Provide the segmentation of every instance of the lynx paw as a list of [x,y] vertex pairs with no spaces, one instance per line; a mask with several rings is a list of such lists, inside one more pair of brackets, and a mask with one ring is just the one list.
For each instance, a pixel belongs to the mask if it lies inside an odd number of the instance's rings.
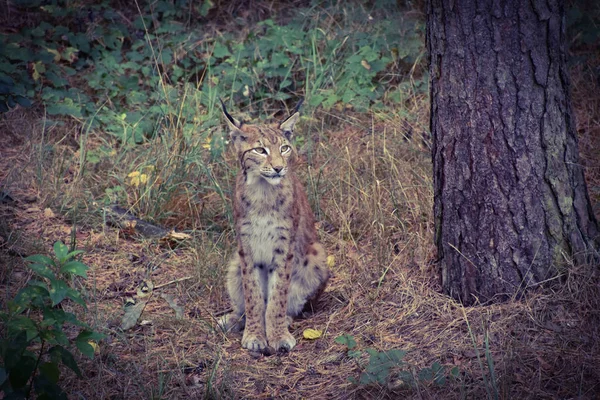
[[242,339],[242,347],[251,351],[261,352],[265,352],[267,349],[267,342],[265,337],[263,336],[250,333],[247,333],[247,330],[245,330]]
[[240,332],[244,328],[245,322],[245,317],[241,316],[231,313],[230,313],[221,317],[218,321],[218,326],[224,331]]
[[274,337],[269,340],[269,345],[274,348],[278,352],[288,352],[294,348],[296,344],[296,340],[291,333],[290,334],[287,330],[282,334]]

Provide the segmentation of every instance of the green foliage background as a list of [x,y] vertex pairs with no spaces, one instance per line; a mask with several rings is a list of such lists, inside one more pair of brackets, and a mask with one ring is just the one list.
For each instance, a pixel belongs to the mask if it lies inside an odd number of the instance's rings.
[[[381,103],[380,99],[401,102],[408,86],[404,81],[423,56],[422,23],[402,17],[394,2],[378,2],[371,10],[354,4],[334,9],[339,15],[332,15],[317,2],[277,21],[270,18],[250,26],[230,15],[221,16],[215,6],[211,14],[228,19],[223,23],[236,24],[239,30],[219,31],[209,18],[201,18],[211,10],[210,2],[158,1],[132,8],[128,20],[106,1],[96,4],[74,2],[33,0],[20,5],[45,22],[0,38],[0,107],[2,112],[16,104],[27,105],[32,101],[44,104],[49,117],[67,115],[90,122],[92,127],[100,126],[125,143],[140,143],[164,129],[176,128],[184,135],[193,135],[220,122],[211,112],[218,96],[227,99],[238,108],[249,106],[254,113],[281,108],[282,104],[304,95],[311,106],[329,109],[339,104],[349,105],[360,112]],[[375,22],[372,14],[384,13],[391,18]],[[426,78],[423,74],[415,86],[425,89]]]

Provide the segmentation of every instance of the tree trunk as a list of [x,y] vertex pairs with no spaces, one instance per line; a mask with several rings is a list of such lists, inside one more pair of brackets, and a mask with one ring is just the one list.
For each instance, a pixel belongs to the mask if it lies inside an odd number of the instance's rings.
[[431,94],[431,128],[433,143],[435,237],[444,291],[466,305],[482,302],[506,300],[556,276],[567,258],[582,262],[595,252],[598,229],[590,204],[582,167],[579,163],[575,123],[570,103],[568,73],[566,63],[564,5],[559,1],[429,0],[427,35],[430,60]]

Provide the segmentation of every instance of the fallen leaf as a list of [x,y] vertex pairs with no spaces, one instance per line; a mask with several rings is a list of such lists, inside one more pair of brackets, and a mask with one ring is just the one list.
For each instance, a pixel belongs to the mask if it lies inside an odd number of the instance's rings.
[[306,339],[310,340],[314,340],[319,338],[322,336],[323,332],[319,330],[308,328],[310,329],[305,329],[303,332],[303,337]]
[[161,293],[160,296],[161,297],[166,300],[170,307],[175,311],[175,315],[176,319],[181,320],[183,317],[184,312],[184,308],[180,305],[178,303],[177,299],[173,297],[173,296],[169,294]]
[[127,298],[125,306],[125,311],[121,323],[121,329],[126,330],[130,329],[135,326],[147,304],[148,301],[151,297],[154,286],[153,282],[149,280],[144,280],[138,287],[136,291],[136,298]]
[[169,232],[167,236],[164,238],[168,239],[177,240],[182,240],[191,239],[191,235],[185,233],[179,232],[177,232],[173,230],[174,231]]
[[329,255],[326,259],[327,266],[330,268],[334,267],[335,265],[335,257],[333,255]]
[[146,301],[141,301],[136,304],[125,307],[125,313],[122,319],[121,325],[121,329],[126,330],[130,329],[135,326],[143,311],[147,303],[147,299]]
[[138,287],[136,290],[136,294],[139,299],[151,296],[154,288],[154,283],[150,280],[144,280]]
[[56,216],[50,208],[45,208],[44,211],[44,215],[48,218],[53,218]]
[[185,233],[179,232],[174,231],[176,230],[172,230],[160,239],[160,242],[167,245],[172,247],[184,241],[193,238],[189,235]]
[[361,64],[365,69],[370,70],[371,68],[370,64],[365,60],[363,59],[361,62]]

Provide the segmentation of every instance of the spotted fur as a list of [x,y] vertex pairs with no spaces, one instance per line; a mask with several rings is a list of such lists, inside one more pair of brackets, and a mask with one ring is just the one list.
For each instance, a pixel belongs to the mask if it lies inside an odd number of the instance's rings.
[[267,352],[271,350],[290,351],[297,342],[288,329],[290,321],[301,312],[308,302],[317,298],[324,288],[329,276],[324,249],[318,240],[314,225],[314,216],[308,202],[304,188],[294,173],[295,150],[291,141],[294,126],[300,116],[297,111],[280,124],[264,125],[247,125],[231,117],[223,107],[240,168],[235,187],[234,208],[235,227],[237,235],[237,250],[229,266],[227,278],[227,286],[233,312],[221,318],[220,324],[225,330],[243,330],[242,346],[249,350]]

